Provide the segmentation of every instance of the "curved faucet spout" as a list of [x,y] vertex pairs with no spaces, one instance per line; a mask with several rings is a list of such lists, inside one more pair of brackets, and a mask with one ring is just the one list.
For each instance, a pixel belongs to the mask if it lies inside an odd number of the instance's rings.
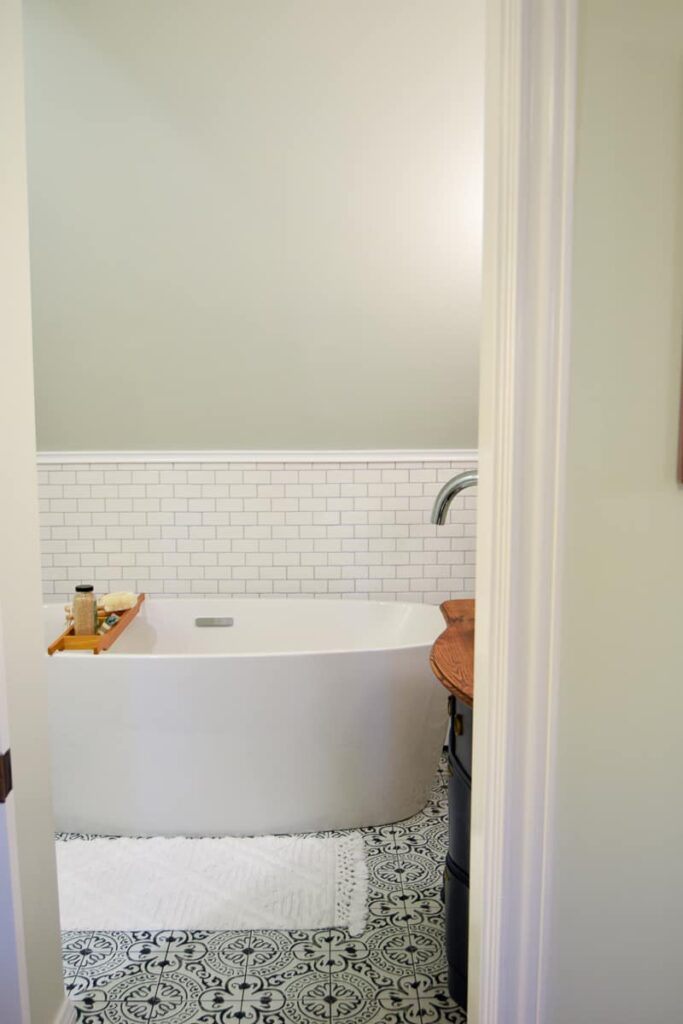
[[478,471],[475,469],[462,472],[447,482],[439,492],[432,510],[431,523],[438,525],[444,525],[450,505],[456,496],[463,490],[469,487],[476,486],[478,482]]

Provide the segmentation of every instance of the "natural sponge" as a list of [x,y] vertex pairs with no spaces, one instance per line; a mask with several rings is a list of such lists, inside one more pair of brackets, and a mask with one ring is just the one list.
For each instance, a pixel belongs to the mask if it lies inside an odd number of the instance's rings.
[[137,595],[131,592],[114,592],[102,596],[98,598],[98,608],[108,613],[124,611],[134,607],[137,602]]

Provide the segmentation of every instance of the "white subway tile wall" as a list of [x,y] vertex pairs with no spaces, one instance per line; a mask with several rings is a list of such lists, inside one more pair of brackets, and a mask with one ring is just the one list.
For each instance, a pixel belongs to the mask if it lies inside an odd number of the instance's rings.
[[175,595],[344,598],[441,602],[452,597],[474,597],[476,516],[476,490],[468,490],[452,503],[447,525],[438,528],[430,524],[430,511],[439,487],[455,473],[471,467],[471,462],[392,462],[316,463],[56,463],[38,464],[44,597],[48,601],[69,599],[77,582],[93,582],[98,592],[126,589],[158,596]]

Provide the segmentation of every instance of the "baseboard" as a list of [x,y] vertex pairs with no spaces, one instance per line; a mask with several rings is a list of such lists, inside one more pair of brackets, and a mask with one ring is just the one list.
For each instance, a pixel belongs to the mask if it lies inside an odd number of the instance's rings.
[[477,461],[477,449],[459,449],[311,450],[241,450],[218,450],[154,451],[150,450],[124,451],[42,451],[37,453],[37,460],[40,465],[59,464],[162,463],[317,463],[440,462],[471,463]]

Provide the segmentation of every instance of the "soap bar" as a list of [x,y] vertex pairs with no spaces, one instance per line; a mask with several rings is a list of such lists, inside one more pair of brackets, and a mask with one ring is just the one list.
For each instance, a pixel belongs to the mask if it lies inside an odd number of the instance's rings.
[[112,613],[105,618],[100,625],[97,632],[101,635],[106,633],[121,620],[117,614]]

